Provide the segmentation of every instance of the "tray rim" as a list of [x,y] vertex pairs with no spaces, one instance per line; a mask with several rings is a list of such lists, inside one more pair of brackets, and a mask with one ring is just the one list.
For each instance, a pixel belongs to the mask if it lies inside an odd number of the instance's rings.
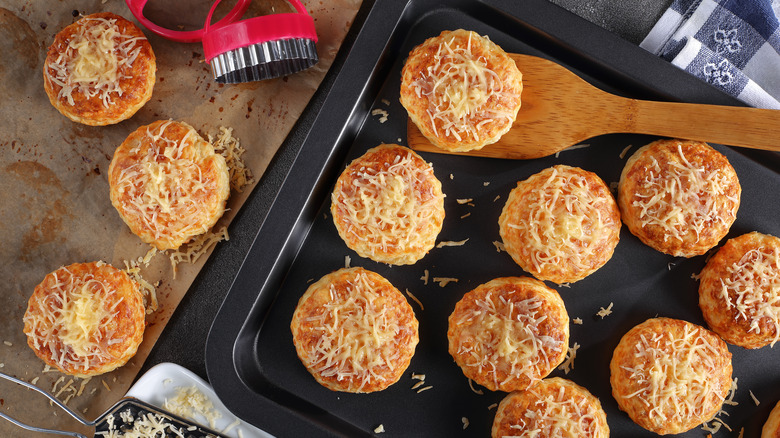
[[[266,186],[266,174],[277,178],[267,190],[275,190],[276,196],[257,232],[209,331],[205,356],[207,375],[215,391],[233,413],[243,420],[276,434],[297,434],[371,436],[345,423],[343,430],[333,430],[326,418],[329,413],[315,406],[300,406],[293,410],[278,401],[291,401],[280,395],[276,400],[250,389],[236,368],[238,338],[255,306],[269,306],[274,297],[264,292],[269,284],[280,282],[285,274],[277,265],[301,247],[308,230],[300,230],[300,219],[307,210],[315,192],[327,165],[291,182],[290,177],[300,170],[310,171],[312,164],[339,162],[335,148],[353,114],[367,109],[358,107],[368,85],[362,89],[353,84],[370,82],[387,53],[387,46],[402,21],[412,19],[408,16],[414,8],[426,10],[469,7],[472,12],[482,5],[501,10],[513,20],[520,20],[538,32],[538,38],[554,40],[561,49],[555,56],[586,73],[595,69],[602,78],[607,71],[611,79],[641,85],[631,93],[663,99],[703,103],[743,106],[741,102],[600,27],[546,0],[526,0],[520,3],[508,0],[449,0],[445,2],[429,0],[410,0],[406,3],[365,1],[349,34],[323,84],[307,110],[312,123],[294,128],[299,134],[284,144],[277,155],[285,157],[272,162],[258,187]],[[334,120],[345,120],[334,141],[324,141],[315,135],[318,127],[331,125]],[[262,291],[258,294],[242,286],[250,277],[255,278],[259,269],[262,284],[253,283],[253,289]],[[633,61],[617,69],[613,59],[628,59]],[[248,420],[257,418],[257,411],[265,412],[260,416],[273,419],[261,423]],[[259,258],[263,263],[260,268],[247,266],[247,262]],[[331,108],[337,99],[351,105],[336,105],[337,111],[322,111]],[[292,197],[300,201],[293,203],[281,201]],[[366,52],[376,56],[366,60]],[[334,149],[321,147],[322,143]]]

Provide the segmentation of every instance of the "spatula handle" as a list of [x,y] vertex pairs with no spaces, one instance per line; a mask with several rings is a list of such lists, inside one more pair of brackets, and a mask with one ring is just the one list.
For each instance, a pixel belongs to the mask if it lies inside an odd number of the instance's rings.
[[632,115],[625,118],[626,132],[651,134],[737,146],[774,151],[780,151],[780,110],[696,104],[646,101],[629,99],[629,109],[627,113]]

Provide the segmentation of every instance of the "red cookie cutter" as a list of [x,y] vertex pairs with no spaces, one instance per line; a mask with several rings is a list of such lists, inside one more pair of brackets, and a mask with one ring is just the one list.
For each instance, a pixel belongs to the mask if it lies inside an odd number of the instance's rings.
[[296,12],[269,15],[240,20],[248,8],[251,0],[239,0],[226,16],[212,25],[212,16],[220,0],[214,2],[205,21],[204,28],[193,31],[174,31],[157,25],[146,18],[143,14],[143,10],[148,0],[126,0],[129,10],[141,24],[154,33],[170,40],[187,43],[202,42],[205,56],[211,67],[214,78],[218,83],[237,83],[276,78],[307,69],[318,62],[316,47],[317,37],[313,19],[307,12],[299,0],[288,0],[294,7]]

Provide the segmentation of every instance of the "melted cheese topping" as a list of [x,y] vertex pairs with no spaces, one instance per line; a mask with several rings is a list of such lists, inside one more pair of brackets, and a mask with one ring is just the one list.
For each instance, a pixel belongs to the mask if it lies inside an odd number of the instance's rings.
[[118,192],[126,194],[128,202],[123,205],[126,213],[139,219],[147,230],[151,231],[156,240],[167,237],[173,240],[186,240],[191,236],[204,233],[209,229],[203,224],[201,200],[209,197],[213,185],[202,172],[196,161],[185,154],[184,150],[200,139],[197,133],[191,129],[178,143],[164,135],[166,128],[173,122],[169,121],[162,124],[154,131],[147,129],[145,138],[131,151],[130,155],[140,156],[137,163],[122,169],[117,182]]
[[[542,312],[543,301],[536,297],[518,301],[511,301],[501,294],[495,294],[491,291],[482,298],[475,300],[476,308],[470,312],[464,312],[455,324],[463,329],[464,333],[458,346],[458,354],[466,358],[464,366],[476,368],[479,374],[487,373],[493,381],[496,387],[511,380],[524,376],[532,381],[538,380],[539,376],[546,375],[549,363],[554,360],[547,355],[553,352],[561,352],[565,346],[563,342],[541,332],[540,325],[549,317]],[[507,373],[504,381],[499,382],[499,372]]]
[[547,178],[534,194],[518,201],[523,203],[522,210],[525,214],[507,223],[506,227],[524,235],[523,244],[519,250],[527,253],[533,269],[538,273],[565,265],[577,273],[588,272],[593,269],[593,261],[600,258],[604,250],[603,243],[616,233],[616,223],[612,216],[602,214],[615,208],[613,199],[605,195],[606,189],[601,193],[591,188],[592,184],[584,174],[577,172],[563,172],[557,166],[549,169]]
[[442,200],[432,187],[427,193],[420,192],[420,187],[430,186],[427,181],[435,177],[429,165],[421,166],[410,150],[396,155],[393,162],[376,166],[361,166],[352,172],[352,186],[333,191],[333,201],[343,215],[347,234],[364,244],[371,253],[376,254],[401,253],[428,244],[427,239],[433,239],[430,245],[434,243],[439,230],[431,227],[438,223]]
[[312,324],[314,335],[319,339],[308,352],[311,369],[325,378],[335,377],[338,381],[348,379],[360,383],[358,390],[372,381],[385,381],[382,371],[388,369],[393,370],[399,359],[402,350],[398,346],[397,338],[402,330],[397,319],[388,313],[388,306],[384,305],[387,299],[373,290],[378,286],[365,272],[360,272],[348,281],[345,286],[337,289],[334,285],[329,285],[330,300],[319,309],[317,313],[306,320],[306,324]]
[[451,136],[459,140],[471,138],[479,142],[479,131],[482,125],[497,120],[511,124],[515,117],[514,113],[498,106],[487,104],[493,95],[498,99],[516,100],[519,96],[505,89],[501,78],[495,71],[488,68],[488,63],[484,56],[476,56],[472,50],[472,34],[470,31],[466,46],[456,44],[454,37],[439,44],[432,63],[412,84],[417,97],[426,96],[429,101],[427,112],[435,135],[440,135],[437,131],[437,122],[441,124],[444,136]]
[[721,405],[723,397],[722,390],[713,376],[719,373],[718,365],[714,359],[720,357],[721,351],[711,343],[704,329],[685,323],[682,337],[677,338],[672,332],[655,333],[649,338],[643,335],[634,348],[636,368],[622,367],[631,374],[631,380],[638,389],[622,398],[638,398],[648,409],[649,419],[658,424],[669,423],[683,423],[692,418],[700,417],[714,404]]
[[122,73],[132,69],[132,65],[140,53],[142,46],[136,42],[147,40],[143,37],[134,37],[121,33],[115,19],[109,19],[97,17],[85,17],[79,23],[77,32],[71,38],[65,51],[58,56],[45,72],[51,82],[61,87],[58,97],[67,99],[68,104],[74,105],[73,92],[80,93],[89,99],[98,95],[107,109],[112,103],[111,95],[121,96],[124,92],[120,86],[121,79],[131,77]]
[[737,310],[737,319],[744,319],[750,323],[750,332],[761,333],[761,321],[768,321],[770,326],[774,329],[774,338],[771,343],[772,347],[780,337],[780,247],[776,246],[772,248],[764,247],[752,249],[744,254],[740,259],[727,268],[728,276],[721,280],[721,296],[729,309],[733,308]]
[[89,369],[91,365],[105,363],[115,359],[107,348],[114,343],[123,341],[113,339],[114,334],[110,329],[102,330],[107,327],[106,322],[117,317],[123,298],[116,298],[116,292],[110,286],[91,274],[84,276],[75,276],[65,267],[51,273],[55,283],[48,285],[50,291],[38,307],[41,312],[25,312],[25,324],[31,324],[33,346],[37,350],[44,349],[48,350],[53,361],[59,364],[62,369]]
[[561,386],[557,391],[546,391],[543,395],[533,388],[528,389],[537,399],[522,416],[516,419],[516,424],[510,425],[510,429],[517,430],[517,434],[503,436],[502,438],[568,437],[592,437],[599,436],[600,431],[598,418],[599,414],[593,404],[588,402],[586,398],[566,391],[565,387]]
[[691,231],[696,235],[696,243],[706,228],[718,221],[728,229],[731,222],[728,217],[723,217],[719,214],[721,198],[725,196],[733,204],[738,205],[740,199],[726,194],[732,180],[726,169],[720,168],[710,171],[704,167],[690,162],[683,153],[682,147],[679,143],[676,150],[681,162],[669,161],[664,170],[655,157],[651,157],[652,162],[647,170],[645,178],[638,184],[632,207],[639,209],[639,220],[642,227],[652,226],[664,230],[664,241],[671,239],[682,241]]

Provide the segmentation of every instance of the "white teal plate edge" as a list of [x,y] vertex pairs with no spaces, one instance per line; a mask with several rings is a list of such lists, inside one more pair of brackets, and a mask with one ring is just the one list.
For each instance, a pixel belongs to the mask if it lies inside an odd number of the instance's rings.
[[215,409],[223,415],[217,420],[213,429],[220,433],[238,420],[240,423],[223,433],[231,438],[273,438],[273,436],[239,419],[229,411],[219,399],[209,384],[198,376],[182,366],[172,363],[162,363],[152,367],[133,384],[125,395],[137,398],[158,407],[163,408],[166,399],[173,399],[176,395],[176,389],[180,387],[187,388],[194,386],[212,402]]

